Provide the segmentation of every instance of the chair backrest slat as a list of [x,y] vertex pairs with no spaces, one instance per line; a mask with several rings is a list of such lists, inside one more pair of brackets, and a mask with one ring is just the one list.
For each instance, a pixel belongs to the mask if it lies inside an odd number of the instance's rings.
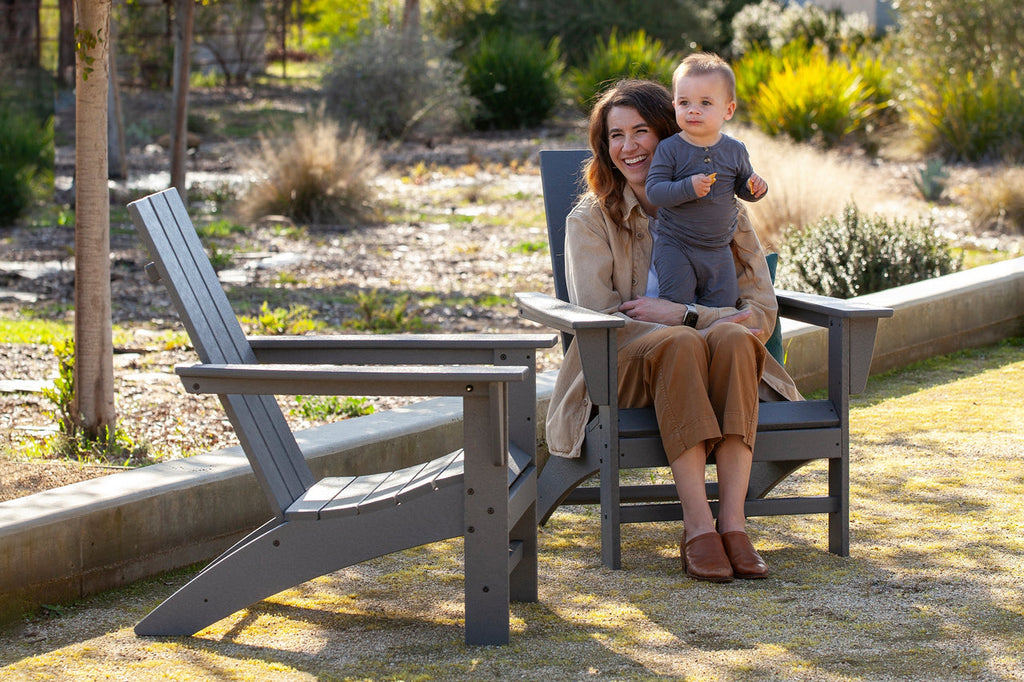
[[564,254],[565,222],[569,213],[585,189],[585,184],[582,174],[582,166],[591,156],[591,152],[585,148],[576,150],[543,150],[539,153],[543,194],[549,243],[549,249],[555,282],[556,297],[564,301],[569,301],[565,275]]
[[[202,363],[233,363],[256,364],[256,359],[176,189],[172,188],[129,204],[129,211],[167,289]],[[276,514],[281,515],[315,480],[274,397],[249,395],[219,396],[249,461]]]

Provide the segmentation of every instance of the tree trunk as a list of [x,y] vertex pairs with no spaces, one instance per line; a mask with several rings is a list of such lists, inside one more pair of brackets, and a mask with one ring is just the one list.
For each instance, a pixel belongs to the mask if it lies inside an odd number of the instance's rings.
[[83,44],[82,50],[91,62],[78,55],[76,73],[75,193],[76,209],[75,242],[75,358],[73,414],[79,418],[85,435],[96,438],[112,435],[116,428],[113,387],[110,271],[109,206],[107,139],[108,49],[111,0],[79,0],[77,23],[84,36],[96,37],[95,45]]
[[68,88],[74,86],[75,73],[74,0],[59,0],[58,67],[57,80],[61,88]]
[[174,58],[173,91],[174,109],[171,134],[171,183],[178,191],[183,200],[187,203],[186,174],[187,146],[187,129],[190,59],[194,18],[194,0],[176,0],[175,5],[174,32]]
[[421,13],[420,4],[420,0],[405,0],[404,4],[402,29],[410,39],[418,38],[420,33]]

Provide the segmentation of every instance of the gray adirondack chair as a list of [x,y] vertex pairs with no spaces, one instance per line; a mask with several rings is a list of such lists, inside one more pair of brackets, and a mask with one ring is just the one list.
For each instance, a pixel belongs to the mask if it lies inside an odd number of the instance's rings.
[[[681,508],[673,485],[621,485],[619,470],[667,466],[653,409],[620,409],[616,401],[616,330],[625,324],[622,319],[569,304],[564,265],[564,235],[566,218],[582,189],[581,168],[590,155],[589,150],[545,150],[540,153],[542,182],[556,297],[534,292],[516,294],[521,316],[561,331],[564,349],[574,337],[579,347],[588,391],[596,412],[588,425],[581,458],[573,459],[552,457],[543,465],[538,482],[538,506],[540,522],[545,523],[560,504],[601,504],[602,564],[614,569],[621,568],[620,524],[682,519]],[[872,307],[832,298],[776,290],[780,315],[828,329],[828,398],[798,402],[764,402],[760,404],[758,432],[745,512],[751,516],[821,513],[828,516],[828,544],[830,552],[844,556],[849,552],[849,395],[863,391],[869,371],[878,319],[892,316],[892,309]],[[811,461],[824,459],[829,463],[824,494],[790,497],[770,496],[771,491],[790,474]],[[599,486],[580,486],[594,474],[599,474]],[[708,483],[709,500],[717,498],[717,485]]]
[[[218,394],[273,513],[273,518],[231,547],[135,626],[139,635],[189,635],[258,601],[297,584],[371,558],[451,537],[465,536],[465,637],[468,644],[503,644],[509,642],[509,600],[537,601],[535,421],[535,348],[555,345],[555,335],[415,335],[246,338],[210,263],[177,191],[173,188],[128,204],[132,220],[155,262],[146,267],[153,279],[163,280],[202,362],[175,368],[189,392]],[[273,395],[461,395],[464,420],[464,449],[402,470],[315,480]]]

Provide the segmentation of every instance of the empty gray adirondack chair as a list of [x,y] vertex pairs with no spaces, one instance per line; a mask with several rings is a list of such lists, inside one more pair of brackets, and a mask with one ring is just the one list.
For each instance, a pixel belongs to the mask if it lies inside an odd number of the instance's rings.
[[[275,516],[229,549],[136,625],[140,635],[188,635],[284,589],[370,558],[465,534],[466,643],[503,644],[509,640],[509,600],[537,601],[534,348],[554,346],[555,335],[390,335],[246,338],[197,236],[177,191],[172,188],[129,204],[132,218],[154,261],[146,269],[165,283],[202,363],[175,369],[190,392],[218,394]],[[314,478],[273,395],[457,395],[463,397],[464,449],[406,469],[359,476]]]
[[[582,166],[590,156],[589,150],[545,150],[540,153],[543,192],[557,299],[541,293],[521,293],[516,296],[521,316],[561,331],[565,349],[574,336],[579,346],[588,392],[596,410],[587,430],[581,458],[573,459],[552,457],[543,465],[538,482],[538,514],[543,524],[560,504],[601,504],[602,564],[615,569],[621,568],[620,524],[681,519],[681,508],[673,485],[620,485],[619,469],[667,466],[653,409],[619,409],[616,400],[616,329],[624,325],[624,320],[569,304],[564,270],[564,234],[566,217],[583,189]],[[781,316],[828,328],[828,398],[798,402],[764,402],[760,404],[758,432],[745,512],[752,516],[818,513],[828,514],[828,543],[830,552],[845,556],[849,553],[849,396],[864,390],[871,360],[878,319],[892,316],[892,309],[871,307],[822,296],[776,291]],[[827,489],[823,495],[779,498],[768,495],[776,485],[807,462],[823,459],[828,460]],[[598,472],[600,487],[577,487]],[[708,483],[708,498],[717,498],[717,485]]]

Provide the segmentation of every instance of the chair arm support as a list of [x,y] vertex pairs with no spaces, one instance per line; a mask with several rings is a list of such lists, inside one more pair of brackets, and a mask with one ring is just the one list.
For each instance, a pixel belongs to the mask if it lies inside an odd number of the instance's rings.
[[557,336],[552,334],[521,334],[468,333],[464,334],[329,335],[248,337],[249,342],[259,362],[265,364],[359,364],[363,363],[386,364],[489,364],[494,362],[494,353],[549,348],[557,344]]
[[[892,317],[894,312],[891,308],[881,307],[830,297],[798,292],[776,290],[780,316],[829,329],[829,377],[830,393],[834,395],[854,395],[865,391],[879,319]],[[839,345],[844,337],[847,348],[843,350]],[[841,329],[846,331],[838,337],[834,332]]]
[[342,365],[259,365],[237,364],[197,364],[176,366],[175,370],[189,393],[272,395],[290,395],[465,396],[472,393],[485,393],[494,384],[523,381],[532,369],[526,366],[467,365],[463,366],[407,365],[393,367]]
[[573,334],[582,329],[609,328],[617,328],[625,326],[625,319],[597,312],[556,298],[539,292],[522,292],[515,294],[520,316],[553,328],[565,333]]

